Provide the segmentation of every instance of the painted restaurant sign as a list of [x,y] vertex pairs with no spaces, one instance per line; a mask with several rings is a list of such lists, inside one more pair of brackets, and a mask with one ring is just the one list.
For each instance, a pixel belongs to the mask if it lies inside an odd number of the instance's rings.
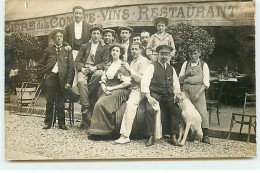
[[[90,10],[86,10],[85,17],[86,22],[93,24],[101,24],[105,27],[130,26],[152,26],[152,20],[154,17],[161,16],[168,17],[174,25],[179,22],[186,22],[192,25],[201,26],[231,26],[254,25],[254,20],[255,6],[254,2],[215,2],[213,3],[179,3],[177,4],[173,3],[157,4],[116,7],[110,7]],[[64,27],[74,21],[72,12],[70,13],[52,16],[42,17],[32,19],[28,19],[12,21],[6,21],[6,27],[12,32],[19,30],[21,30],[37,36],[42,35],[47,35],[54,27]]]

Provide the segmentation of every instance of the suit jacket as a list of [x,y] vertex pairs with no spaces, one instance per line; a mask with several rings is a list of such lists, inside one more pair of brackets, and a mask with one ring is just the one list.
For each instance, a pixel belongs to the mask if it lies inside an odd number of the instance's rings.
[[[72,48],[74,47],[73,42],[75,36],[74,31],[75,33],[75,22],[73,22],[65,28],[66,34],[64,38],[64,41],[69,43],[72,47]],[[91,34],[89,30],[91,26],[87,23],[84,21],[83,20],[82,27],[83,25],[82,33],[82,37],[84,41],[84,43],[88,43],[91,37]]]
[[[132,43],[129,39],[129,43],[128,50],[124,50],[127,51],[127,56],[128,54],[127,59],[127,61],[130,65],[130,63],[133,59],[131,52],[131,49]],[[122,41],[120,44],[123,45]]]
[[69,52],[67,52],[63,46],[59,53],[57,53],[55,46],[51,46],[46,49],[44,53],[44,56],[39,63],[43,66],[42,70],[43,74],[47,74],[52,72],[52,70],[56,63],[57,60],[58,64],[58,71],[59,75],[60,85],[63,91],[64,91],[65,87],[65,84],[70,84],[71,86],[74,78],[74,68],[73,59],[71,51]]
[[[96,51],[95,57],[94,66],[96,66],[98,70],[103,70],[106,65],[109,61],[109,53],[108,46],[106,45],[102,45],[100,42],[99,44]],[[79,51],[75,61],[77,70],[79,70],[80,71],[83,66],[84,66],[86,61],[89,56],[91,49],[91,47],[92,43],[87,43],[82,45]]]

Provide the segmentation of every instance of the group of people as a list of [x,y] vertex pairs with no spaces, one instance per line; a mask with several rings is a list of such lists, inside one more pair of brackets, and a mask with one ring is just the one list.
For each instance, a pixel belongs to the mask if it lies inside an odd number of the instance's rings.
[[[73,7],[74,22],[67,26],[65,30],[56,27],[49,35],[54,41],[54,45],[50,46],[46,49],[43,57],[40,63],[44,66],[43,70],[46,90],[46,112],[44,129],[50,129],[52,124],[54,104],[57,112],[59,128],[66,130],[65,121],[65,91],[75,86],[77,86],[80,97],[79,101],[81,105],[82,121],[80,125],[80,129],[88,129],[90,140],[93,136],[100,135],[111,135],[115,128],[115,113],[126,101],[126,107],[121,124],[120,137],[115,142],[121,144],[130,142],[130,136],[137,109],[141,101],[145,98],[147,99],[144,125],[146,134],[149,135],[149,139],[146,143],[146,147],[154,145],[155,139],[155,132],[156,114],[158,107],[170,119],[169,123],[170,127],[170,137],[169,142],[174,145],[179,145],[177,138],[179,131],[179,124],[181,120],[181,111],[178,106],[176,98],[181,91],[180,82],[183,83],[183,91],[195,106],[201,115],[202,119],[203,137],[202,142],[210,144],[208,133],[209,123],[207,112],[205,98],[205,89],[209,87],[209,70],[207,64],[200,59],[201,52],[198,45],[194,45],[190,46],[189,51],[190,60],[184,63],[178,78],[175,70],[169,63],[174,56],[176,50],[172,36],[165,31],[169,23],[169,18],[161,17],[154,18],[153,22],[158,31],[150,37],[150,32],[144,31],[139,34],[133,34],[132,28],[126,26],[118,28],[120,38],[117,40],[113,29],[108,28],[104,29],[99,25],[91,26],[84,21],[84,8],[80,6]],[[129,39],[133,36],[133,42]]]

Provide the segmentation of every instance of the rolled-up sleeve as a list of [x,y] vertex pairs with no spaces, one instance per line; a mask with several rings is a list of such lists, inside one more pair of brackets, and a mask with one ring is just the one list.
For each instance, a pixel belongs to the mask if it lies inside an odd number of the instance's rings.
[[207,90],[208,87],[209,89],[210,84],[209,77],[210,79],[210,75],[208,65],[205,63],[204,62],[203,69],[203,82]]
[[180,85],[178,77],[174,68],[173,69],[173,93],[175,94],[176,93],[180,93],[181,92],[180,87]]
[[144,93],[149,94],[150,92],[150,88],[149,90],[151,80],[153,76],[154,72],[154,66],[155,65],[151,64],[146,68],[145,74],[144,72],[141,82],[141,92]]

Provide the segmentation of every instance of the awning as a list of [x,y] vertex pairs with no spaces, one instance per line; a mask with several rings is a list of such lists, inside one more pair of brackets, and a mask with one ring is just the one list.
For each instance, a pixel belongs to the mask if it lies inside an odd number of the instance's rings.
[[42,35],[46,35],[55,27],[64,27],[73,22],[72,7],[76,5],[80,5],[86,8],[85,17],[85,21],[91,24],[101,24],[105,27],[132,26],[152,26],[152,21],[154,17],[160,16],[164,16],[169,18],[172,24],[183,22],[198,26],[231,26],[254,25],[255,5],[253,1],[241,1],[233,0],[222,2],[218,2],[222,0],[214,0],[214,2],[209,2],[209,0],[163,0],[128,0],[126,1],[120,0],[40,0],[7,0],[6,5],[6,27],[12,32],[19,30],[21,30],[37,36]]

